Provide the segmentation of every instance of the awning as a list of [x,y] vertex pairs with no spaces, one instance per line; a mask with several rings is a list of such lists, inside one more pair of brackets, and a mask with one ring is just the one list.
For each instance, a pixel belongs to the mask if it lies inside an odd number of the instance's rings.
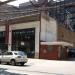
[[68,42],[41,42],[41,45],[58,45],[65,46],[69,46],[73,47],[73,44],[72,44]]

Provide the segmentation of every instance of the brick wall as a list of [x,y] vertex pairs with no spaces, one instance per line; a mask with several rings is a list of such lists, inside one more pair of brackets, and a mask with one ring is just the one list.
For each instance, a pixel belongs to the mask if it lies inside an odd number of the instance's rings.
[[74,44],[74,48],[75,46],[75,32],[73,32],[67,29],[62,26],[58,26],[58,30],[57,33],[58,31],[57,38],[58,41],[63,41],[67,42],[72,43]]

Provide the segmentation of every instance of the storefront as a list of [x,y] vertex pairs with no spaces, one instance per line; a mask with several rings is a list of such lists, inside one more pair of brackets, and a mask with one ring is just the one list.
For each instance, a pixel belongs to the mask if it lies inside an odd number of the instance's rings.
[[12,50],[20,50],[25,52],[26,54],[27,52],[28,57],[30,57],[34,58],[35,54],[35,28],[27,28],[29,29],[25,29],[13,30],[12,33]]
[[30,15],[19,17],[21,18],[16,18],[9,20],[10,21],[3,23],[6,25],[1,25],[0,28],[0,50],[3,51],[4,49],[4,52],[9,51],[16,50],[20,50],[25,52],[29,58],[39,58],[39,37],[40,33],[39,35],[40,27],[39,14],[33,14],[35,15]]
[[68,48],[73,46],[74,45],[67,42],[41,42],[40,51],[40,59],[44,59],[57,60],[66,60],[68,57]]
[[5,31],[1,31],[0,34],[0,50],[4,51],[3,52],[8,50],[7,45],[6,43],[5,45]]

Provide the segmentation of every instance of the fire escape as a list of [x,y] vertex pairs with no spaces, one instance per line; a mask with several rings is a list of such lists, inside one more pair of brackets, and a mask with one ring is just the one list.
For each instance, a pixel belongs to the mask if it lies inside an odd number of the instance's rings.
[[75,0],[55,0],[57,1],[53,1],[51,2],[50,0],[49,6],[50,8],[50,5],[53,6],[55,5],[56,7],[56,9],[52,9],[48,12],[50,12],[50,16],[54,17],[57,21],[58,23],[62,23],[60,24],[62,25],[66,28],[74,32],[75,30]]

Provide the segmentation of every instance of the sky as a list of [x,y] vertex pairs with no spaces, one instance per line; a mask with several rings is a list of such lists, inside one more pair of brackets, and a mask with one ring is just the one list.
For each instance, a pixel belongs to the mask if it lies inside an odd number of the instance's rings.
[[[28,0],[17,0],[9,3],[8,4],[16,6],[19,6],[19,4],[30,1]],[[3,2],[6,1],[8,0],[0,0],[1,1]]]
[[[16,6],[19,6],[19,4],[30,1],[28,0],[16,0],[16,1],[8,3],[8,4]],[[0,0],[1,1],[7,1],[5,0]],[[58,0],[53,0],[56,1],[60,1]]]
[[28,0],[16,0],[16,1],[8,3],[8,4],[16,6],[19,6],[19,4],[30,1]]

